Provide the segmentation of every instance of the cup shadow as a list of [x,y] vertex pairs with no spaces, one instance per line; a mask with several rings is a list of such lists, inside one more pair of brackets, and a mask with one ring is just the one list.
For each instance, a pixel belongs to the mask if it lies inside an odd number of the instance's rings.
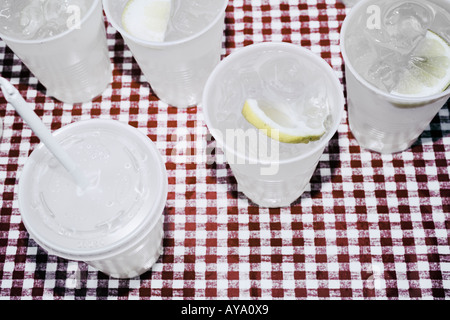
[[424,143],[431,140],[433,144],[438,142],[442,140],[445,136],[450,136],[450,130],[440,124],[445,123],[449,123],[449,116],[445,117],[442,113],[442,109],[447,109],[448,114],[450,114],[450,100],[449,98],[443,106],[441,110],[433,119],[428,127],[419,137],[413,144],[410,149],[417,149],[423,147]]
[[[40,81],[36,79],[36,84],[34,81],[30,83],[30,79],[35,77],[28,68],[14,53],[6,44],[3,51],[4,55],[1,76],[7,79],[12,79],[14,78],[19,80],[19,85],[23,85],[36,91],[40,93],[44,96],[46,96],[47,91]],[[20,68],[15,69],[14,66],[16,66],[20,64]]]
[[[327,157],[322,156],[311,178],[309,183],[310,189],[305,191],[300,197],[291,204],[291,207],[300,205],[303,198],[314,198],[318,196],[321,192],[323,184],[331,182],[336,173],[337,169],[341,167],[340,154],[340,148],[339,144],[338,133],[335,134],[324,151],[324,155],[328,154],[328,159],[323,159]],[[324,174],[323,171],[329,172],[328,174]]]

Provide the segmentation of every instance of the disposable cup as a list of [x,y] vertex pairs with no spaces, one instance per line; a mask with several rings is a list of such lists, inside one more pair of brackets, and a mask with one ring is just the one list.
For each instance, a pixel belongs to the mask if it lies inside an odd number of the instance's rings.
[[[357,19],[363,15],[371,17],[367,14],[373,12],[373,6],[378,6],[382,12],[379,0],[361,0],[350,12],[343,24],[341,32],[341,49],[345,64],[345,74],[347,91],[348,115],[350,129],[361,147],[380,153],[396,153],[409,149],[431,122],[450,96],[450,88],[445,91],[426,97],[406,97],[394,95],[381,90],[370,83],[359,74],[355,68],[354,63],[349,57],[349,49],[346,44],[350,34],[354,33]],[[426,0],[436,4],[450,12],[450,0]],[[389,5],[395,6],[395,1],[390,1]],[[404,2],[399,0],[398,3]]]
[[[289,43],[268,42],[250,45],[237,50],[223,60],[215,69],[207,81],[203,99],[203,111],[206,123],[217,144],[223,151],[237,181],[239,190],[255,203],[263,207],[283,207],[288,206],[302,195],[306,188],[328,143],[336,132],[344,111],[344,99],[342,86],[333,69],[321,58],[305,48]],[[283,84],[278,77],[284,75],[258,71],[262,65],[267,65],[269,57],[274,61],[288,62],[307,68],[313,67],[315,72],[309,75],[298,73],[294,70],[286,70],[295,80],[288,86],[295,88],[294,95],[306,90],[304,84],[316,82],[326,91],[330,109],[331,121],[325,134],[319,141],[291,146],[270,142],[266,143],[266,137],[253,127],[249,127],[241,113],[245,100],[251,97],[257,98],[274,89],[270,84],[275,83],[278,89],[283,90]],[[283,156],[283,148],[294,148],[294,153]],[[285,97],[280,93],[271,101],[282,101]],[[254,79],[261,79],[264,84],[257,80],[259,84],[255,84]],[[268,154],[259,152],[271,149]]]
[[132,35],[125,30],[122,24],[122,14],[128,0],[103,0],[105,12],[109,21],[122,36],[128,46],[155,94],[164,102],[170,105],[182,108],[194,106],[200,103],[205,82],[211,72],[220,60],[222,49],[222,42],[224,26],[225,11],[228,0],[218,0],[222,5],[222,9],[211,23],[207,24],[202,30],[188,37],[174,41],[156,42],[144,41]]
[[[80,18],[79,24],[75,25],[64,32],[48,38],[36,40],[25,40],[5,34],[0,34],[3,40],[47,89],[47,95],[67,103],[80,103],[87,102],[102,94],[112,79],[112,70],[108,51],[101,0],[93,0],[86,14]],[[20,11],[23,5],[24,1],[14,1],[13,10]]]
[[18,194],[20,211],[23,222],[31,237],[50,254],[71,260],[83,261],[113,278],[131,278],[139,275],[150,269],[162,253],[163,225],[163,214],[166,202],[168,181],[165,166],[161,156],[151,140],[133,127],[111,120],[90,120],[73,123],[53,133],[55,137],[80,166],[90,179],[91,185],[85,190],[78,189],[71,177],[42,143],[32,152],[21,173]]

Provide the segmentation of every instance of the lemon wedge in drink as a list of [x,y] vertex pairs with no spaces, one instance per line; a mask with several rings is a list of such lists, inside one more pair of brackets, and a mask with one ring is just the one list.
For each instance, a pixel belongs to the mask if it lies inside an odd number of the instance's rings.
[[164,42],[165,36],[169,22],[171,10],[171,0],[130,0],[127,4],[122,15],[122,24],[125,30],[134,36],[143,40],[155,42]]
[[326,130],[324,124],[326,119],[322,119],[319,121],[306,122],[306,115],[303,120],[289,114],[289,110],[282,106],[277,106],[275,107],[269,104],[252,99],[247,99],[242,110],[242,114],[247,121],[255,127],[259,129],[271,138],[281,142],[294,144],[299,143],[306,143],[318,140],[325,134]]
[[441,37],[432,31],[428,30],[426,34],[425,38],[414,52],[407,68],[400,78],[399,82],[391,93],[396,95],[410,97],[424,97],[436,94],[444,91],[450,86],[450,45]]

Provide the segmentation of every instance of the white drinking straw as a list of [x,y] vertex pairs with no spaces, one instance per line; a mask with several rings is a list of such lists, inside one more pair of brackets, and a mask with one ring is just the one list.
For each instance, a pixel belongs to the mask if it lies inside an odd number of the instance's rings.
[[85,175],[78,166],[52,135],[49,129],[44,124],[20,94],[18,90],[5,79],[0,76],[0,86],[6,99],[15,109],[23,119],[31,128],[35,134],[40,140],[71,175],[79,188],[85,189],[89,185],[89,181]]

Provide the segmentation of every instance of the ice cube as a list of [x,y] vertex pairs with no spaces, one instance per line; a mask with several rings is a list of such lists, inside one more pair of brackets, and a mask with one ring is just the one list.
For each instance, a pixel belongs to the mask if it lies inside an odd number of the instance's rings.
[[242,95],[241,87],[237,81],[233,81],[229,79],[224,79],[217,98],[221,105],[214,113],[218,122],[221,122],[226,120],[230,114],[230,113],[234,112],[232,109],[233,106],[238,105]]
[[409,54],[417,45],[427,32],[417,31],[409,25],[416,25],[413,18],[408,20],[404,20],[401,24],[387,25],[380,29],[372,29],[364,28],[364,33],[375,47],[388,49],[396,52],[400,54]]
[[324,97],[313,97],[304,105],[303,109],[303,119],[306,119],[306,124],[312,128],[321,128],[324,124],[324,120],[329,114],[328,100]]
[[63,17],[65,14],[67,10],[67,3],[66,1],[56,0],[45,0],[43,3],[43,10],[45,18],[47,21],[52,20],[57,20]]
[[20,24],[23,28],[22,33],[25,38],[33,38],[41,27],[45,24],[44,14],[41,7],[39,3],[33,1],[27,6],[23,9],[20,15]]
[[271,100],[280,101],[290,103],[297,101],[301,98],[301,89],[306,86],[308,77],[305,73],[305,69],[295,58],[288,56],[285,57],[270,59],[266,62],[262,64],[259,70],[259,74],[268,92],[272,95]]
[[351,61],[367,54],[373,51],[373,46],[369,38],[363,33],[359,33],[349,34],[346,40],[346,50],[349,57]]
[[364,28],[363,31],[364,35],[369,39],[370,39],[372,50],[376,47],[380,47],[387,48],[391,50],[394,49],[392,44],[392,40],[389,33],[384,29],[372,29]]
[[382,59],[380,59],[373,63],[369,69],[367,74],[368,76],[368,80],[373,84],[379,88],[389,91],[392,89],[395,84],[396,67]]
[[363,31],[362,33],[358,32],[358,33],[349,34],[345,44],[349,60],[357,71],[357,72],[365,77],[366,74],[369,67],[376,59],[376,52],[373,44],[370,37],[367,37]]
[[217,100],[220,106],[215,110],[214,114],[218,123],[231,120],[231,114],[239,114],[243,106],[243,102],[245,98],[246,93],[244,93],[245,88],[243,84],[235,78],[239,70],[231,69],[227,73],[223,78],[220,88],[215,88],[216,92]]
[[191,35],[195,33],[194,24],[195,26],[196,17],[192,14],[189,12],[183,10],[179,10],[177,11],[175,16],[171,19],[171,26],[179,33],[183,35],[187,36]]
[[35,38],[40,39],[41,39],[54,36],[59,34],[65,31],[67,28],[64,23],[64,20],[61,24],[61,21],[55,20],[51,20],[46,22],[45,23],[42,27],[39,28],[35,35]]
[[242,87],[242,90],[247,93],[247,98],[257,98],[257,96],[261,90],[261,79],[258,73],[253,66],[246,67],[244,66],[237,71],[238,77],[238,81]]
[[75,6],[79,8],[80,12],[83,13],[86,11],[88,5],[86,0],[65,0],[63,1],[59,0],[42,0],[42,5],[46,21],[53,20],[59,20],[66,19],[72,13],[71,7]]
[[424,37],[434,18],[434,13],[432,9],[424,5],[413,2],[408,2],[390,9],[385,16],[384,25],[388,34],[391,39],[391,44],[392,48],[402,54],[410,54]]
[[425,5],[420,4],[416,2],[406,2],[389,10],[385,16],[385,25],[388,26],[402,25],[407,26],[409,25],[414,28],[415,31],[427,30],[430,26],[434,18],[434,14],[433,9]]
[[[193,0],[189,1],[180,1],[179,10],[180,12],[184,12],[182,15],[186,16],[191,22],[190,28],[196,28],[192,32],[196,32],[200,30],[207,24],[215,18],[221,8],[221,1],[201,0]],[[174,11],[177,12],[177,10]]]
[[4,18],[9,19],[11,16],[11,9],[12,5],[11,0],[5,0],[3,1],[2,2],[2,7],[0,10],[0,18]]
[[11,28],[11,24],[13,24],[11,8],[12,5],[11,0],[6,0],[4,1],[3,2],[2,7],[0,10],[0,31],[6,33],[8,33]]
[[[173,28],[177,34],[177,38],[193,35],[204,27],[205,23],[210,20],[202,15],[209,10],[205,1],[182,1],[174,3],[172,17],[169,26],[169,30]],[[168,40],[175,40],[175,38]]]

